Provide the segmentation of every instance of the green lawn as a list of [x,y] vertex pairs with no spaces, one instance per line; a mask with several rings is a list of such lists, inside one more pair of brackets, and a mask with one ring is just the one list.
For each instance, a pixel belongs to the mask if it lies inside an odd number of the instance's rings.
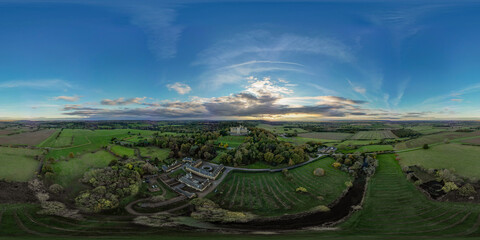
[[418,165],[422,166],[427,169],[431,168],[440,169],[438,168],[454,169],[456,174],[470,178],[478,178],[480,171],[480,147],[476,146],[470,146],[453,143],[448,144],[443,144],[436,146],[432,146],[426,150],[422,149],[418,150],[399,153],[401,160],[400,162],[403,166]]
[[[208,197],[218,203],[224,208],[239,211],[248,211],[260,215],[268,216],[307,211],[319,205],[327,205],[339,197],[342,192],[346,187],[344,183],[352,178],[346,173],[336,169],[330,165],[335,161],[330,158],[323,158],[304,166],[289,171],[292,177],[291,181],[280,172],[276,173],[254,173],[234,172],[230,173],[224,181],[219,186],[216,193],[211,193]],[[326,170],[326,176],[320,177],[313,175],[313,170],[320,167]],[[298,193],[294,190],[299,187],[304,187],[308,190],[307,194]],[[317,196],[323,196],[323,200],[318,199]]]
[[34,150],[32,149],[18,148],[0,147],[0,179],[5,179],[11,181],[28,181],[34,176],[40,161],[34,160],[34,156],[43,154],[41,150]]
[[99,168],[106,167],[111,161],[115,159],[113,155],[103,150],[101,150],[94,153],[86,153],[80,156],[78,156],[72,159],[60,161],[52,165],[54,172],[54,181],[59,184],[74,192],[78,190],[79,184],[78,180],[82,177],[84,173],[90,169],[95,168]]
[[223,144],[227,143],[229,147],[237,147],[243,143],[245,139],[245,136],[220,136],[215,143],[217,146],[221,143]]

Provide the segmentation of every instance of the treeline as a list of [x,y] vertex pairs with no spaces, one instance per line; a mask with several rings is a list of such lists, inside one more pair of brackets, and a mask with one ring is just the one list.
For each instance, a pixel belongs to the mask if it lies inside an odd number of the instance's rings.
[[400,138],[411,137],[417,137],[421,136],[421,133],[418,132],[411,129],[407,129],[403,128],[404,129],[397,129],[391,130],[393,134]]
[[220,157],[220,162],[224,164],[238,166],[251,164],[260,161],[268,163],[272,165],[285,164],[293,165],[307,161],[309,158],[309,153],[316,152],[317,148],[322,143],[317,143],[311,142],[307,144],[299,146],[295,146],[290,143],[279,141],[274,134],[266,130],[258,128],[250,128],[251,132],[240,146],[235,149],[230,150]]
[[214,142],[221,135],[217,132],[205,132],[189,135],[179,135],[175,136],[169,135],[158,135],[151,140],[150,143],[151,145],[156,146],[160,148],[167,148],[171,150],[168,158],[175,158],[192,157],[204,160],[210,160],[216,157],[216,152]]
[[377,155],[374,152],[373,154],[359,153],[358,152],[353,154],[346,154],[338,153],[333,155],[336,162],[333,163],[333,167],[337,168],[343,171],[347,172],[353,176],[356,177],[364,173],[366,176],[370,176],[374,174],[378,165],[378,161],[376,158]]

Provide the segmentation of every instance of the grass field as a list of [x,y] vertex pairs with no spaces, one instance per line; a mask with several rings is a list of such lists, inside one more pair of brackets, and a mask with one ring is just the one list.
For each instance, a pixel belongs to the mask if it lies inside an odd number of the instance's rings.
[[424,126],[420,126],[408,127],[408,128],[418,132],[422,134],[432,134],[447,131],[447,129],[443,128],[437,128],[432,126],[426,125]]
[[222,143],[223,144],[227,143],[229,147],[233,147],[235,148],[242,144],[244,142],[245,138],[245,136],[220,136],[215,143],[218,147],[218,144]]
[[34,176],[40,161],[34,160],[34,156],[42,154],[41,150],[37,150],[21,148],[16,148],[0,147],[0,179],[3,179],[11,181],[28,181]]
[[[293,213],[308,210],[319,205],[327,205],[339,197],[346,187],[345,182],[351,180],[350,176],[346,173],[330,167],[334,160],[330,158],[323,158],[304,166],[289,171],[293,179],[289,180],[281,173],[250,173],[234,172],[230,173],[217,189],[219,190],[208,197],[220,204],[223,208],[242,211],[248,211],[260,215],[279,215],[287,213]],[[313,170],[320,167],[324,168],[326,172],[325,176],[321,177],[313,175]],[[304,194],[295,192],[296,187],[304,187],[308,190],[308,194]],[[319,200],[317,196],[322,196],[324,200]]]
[[260,124],[256,126],[259,128],[262,128],[269,131],[277,134],[288,133],[304,133],[309,132],[305,130],[300,128],[287,128],[283,127],[286,125],[274,125],[264,124]]
[[156,157],[160,160],[163,161],[167,159],[170,152],[170,149],[165,149],[154,147],[139,147],[140,153],[142,157],[146,157],[148,158],[155,159]]
[[306,133],[302,133],[297,135],[300,137],[317,139],[336,140],[344,140],[349,138],[354,134],[349,133],[331,132],[310,132]]
[[379,166],[375,175],[370,179],[363,208],[362,210],[357,212],[349,219],[344,223],[339,226],[352,234],[357,234],[383,236],[384,239],[401,237],[415,239],[421,238],[448,237],[452,238],[472,234],[479,236],[480,214],[480,206],[475,204],[443,202],[429,200],[409,182],[405,178],[398,163],[394,159],[394,155],[378,155],[379,162]]
[[428,135],[424,136],[414,139],[399,143],[395,145],[395,150],[403,150],[413,148],[417,148],[421,147],[425,144],[428,144],[441,143],[446,139],[452,140],[456,139],[473,137],[478,136],[480,136],[480,131],[475,131],[477,132],[444,132],[436,134]]
[[63,186],[68,190],[74,192],[78,191],[80,184],[78,181],[83,175],[87,170],[94,168],[99,168],[107,166],[115,157],[111,154],[103,150],[101,150],[94,153],[86,153],[80,156],[78,156],[72,159],[60,161],[52,165],[54,172],[54,181],[59,184]]
[[390,130],[383,130],[381,131],[362,131],[358,132],[353,136],[350,138],[353,140],[367,140],[380,139],[393,138],[397,138],[397,136],[393,134]]
[[292,143],[296,145],[300,145],[304,144],[308,142],[316,142],[327,143],[331,143],[340,142],[336,140],[320,139],[311,138],[297,137],[278,137],[278,140]]
[[116,154],[122,157],[124,156],[133,157],[135,156],[135,150],[132,148],[130,148],[118,145],[111,145],[111,151]]
[[41,130],[32,132],[23,132],[18,134],[10,135],[1,135],[0,138],[0,145],[24,145],[35,146],[41,143],[55,132],[57,130],[51,129],[45,129]]
[[[50,139],[41,145],[43,147],[48,147],[52,148],[46,157],[52,157],[56,159],[60,159],[62,157],[66,157],[72,151],[75,155],[79,155],[89,151],[95,151],[101,148],[101,147],[109,145],[111,143],[111,139],[115,137],[118,139],[129,137],[128,132],[135,134],[141,133],[143,135],[148,136],[154,133],[154,131],[142,130],[121,129],[109,130],[87,130],[80,129],[76,130],[71,130],[74,138],[74,142],[73,146],[57,148],[58,147],[54,147],[54,140],[50,141]],[[62,130],[66,131],[67,129]]]
[[400,163],[405,166],[416,165],[422,166],[428,169],[430,168],[439,169],[439,168],[454,169],[456,174],[466,177],[471,178],[475,177],[476,178],[480,177],[480,147],[476,146],[470,146],[452,143],[448,144],[433,146],[426,150],[422,149],[418,150],[399,153],[401,159]]
[[358,152],[372,152],[385,151],[389,151],[393,150],[393,146],[391,145],[366,145],[368,146],[363,146],[357,149],[348,150],[347,152],[349,153]]
[[346,148],[349,146],[354,146],[371,145],[376,144],[380,142],[380,140],[376,139],[378,140],[347,140],[340,143],[336,145],[339,148]]

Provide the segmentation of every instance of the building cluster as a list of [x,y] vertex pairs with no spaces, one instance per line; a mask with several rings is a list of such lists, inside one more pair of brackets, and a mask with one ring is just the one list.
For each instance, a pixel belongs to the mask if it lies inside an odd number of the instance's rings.
[[239,136],[248,135],[250,131],[245,127],[241,125],[237,127],[231,127],[230,130],[230,135],[235,135]]
[[[177,161],[169,165],[162,166],[163,173],[160,177],[163,183],[178,193],[183,195],[188,198],[192,198],[196,196],[198,192],[203,192],[219,177],[224,167],[223,165],[217,165],[208,163],[201,160],[195,160],[191,158],[185,158],[181,161]],[[175,177],[170,177],[169,174],[179,169],[182,168],[186,173],[183,175]]]
[[323,154],[331,154],[336,153],[334,152],[338,149],[335,147],[322,147],[324,148],[319,148],[318,151],[318,153]]

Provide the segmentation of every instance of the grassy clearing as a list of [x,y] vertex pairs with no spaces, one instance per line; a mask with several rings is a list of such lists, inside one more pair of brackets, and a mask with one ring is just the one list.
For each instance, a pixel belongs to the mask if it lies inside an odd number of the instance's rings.
[[403,150],[413,148],[417,148],[421,147],[425,144],[428,144],[441,143],[446,139],[451,140],[463,138],[468,138],[478,136],[480,136],[480,131],[475,131],[477,132],[446,132],[424,136],[414,139],[399,143],[395,145],[395,150]]
[[261,128],[277,134],[288,133],[304,133],[309,132],[305,130],[300,128],[286,128],[284,127],[289,125],[274,125],[264,124],[260,124],[256,127]]
[[469,146],[452,143],[429,147],[431,148],[426,150],[422,149],[412,151],[399,153],[401,160],[400,162],[402,166],[418,165],[422,166],[428,169],[429,168],[440,169],[438,168],[454,169],[456,174],[470,178],[476,177],[478,179],[480,171],[480,147],[474,146]]
[[245,139],[245,136],[220,136],[215,143],[217,145],[221,143],[223,144],[227,143],[229,147],[237,147],[243,143]]
[[302,133],[297,135],[300,137],[317,139],[323,140],[321,139],[330,140],[344,140],[349,138],[354,134],[349,133],[331,132],[311,132],[307,133]]
[[139,147],[140,153],[142,157],[146,157],[152,159],[158,158],[159,160],[163,161],[167,159],[169,155],[170,151],[170,149],[165,149],[154,147]]
[[111,145],[111,151],[116,154],[123,157],[123,156],[134,157],[135,155],[135,150],[132,148],[125,147],[123,146],[115,145]]
[[464,234],[470,234],[478,230],[480,206],[473,204],[454,203],[448,202],[431,201],[415,188],[413,184],[407,181],[393,155],[378,155],[379,162],[379,166],[375,175],[370,179],[366,194],[364,205],[362,210],[355,213],[344,223],[340,227],[344,229],[348,229],[352,234],[361,232],[362,234],[369,235],[383,236],[388,239],[392,236],[401,237],[428,236],[432,239],[434,236],[443,237],[450,237],[461,236]]
[[57,183],[74,192],[78,191],[80,184],[78,181],[83,175],[87,170],[94,168],[99,168],[106,167],[111,161],[115,159],[113,155],[105,151],[101,150],[94,153],[87,153],[72,159],[60,161],[52,165],[54,172],[54,182]]
[[[350,176],[346,173],[336,169],[330,165],[335,161],[330,158],[324,158],[304,166],[288,171],[292,177],[291,181],[281,173],[251,173],[233,172],[220,184],[216,193],[212,193],[208,196],[224,208],[239,211],[248,211],[260,215],[268,216],[307,211],[318,205],[327,205],[339,197],[346,187],[345,182],[351,180]],[[320,177],[313,175],[313,170],[320,167],[326,170],[326,176]],[[294,191],[299,187],[305,187],[309,193],[298,193]],[[322,196],[323,200],[316,197]]]
[[393,134],[390,130],[383,130],[381,131],[362,131],[358,132],[353,136],[350,138],[353,140],[365,140],[382,139],[393,138],[397,138],[397,136]]
[[0,147],[0,179],[5,179],[11,181],[28,181],[34,176],[38,166],[40,163],[33,158],[37,155],[41,155],[42,154],[41,150],[37,150],[21,148],[16,148]]

